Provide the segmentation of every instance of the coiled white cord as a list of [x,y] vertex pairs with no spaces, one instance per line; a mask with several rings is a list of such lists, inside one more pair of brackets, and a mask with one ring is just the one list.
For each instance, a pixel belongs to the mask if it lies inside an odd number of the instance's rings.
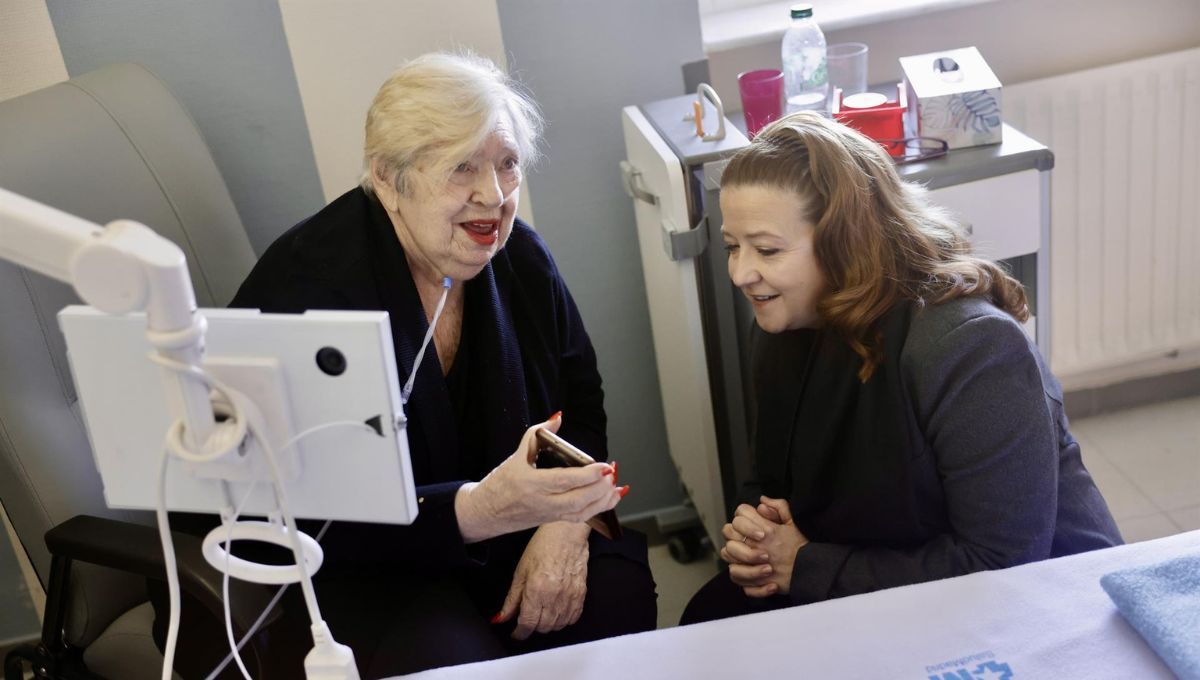
[[[278,508],[283,516],[284,530],[296,560],[295,568],[309,614],[314,625],[324,626],[299,539],[298,529],[290,507],[275,453],[269,442],[243,412],[239,404],[240,395],[197,367],[172,360],[157,354],[151,354],[151,360],[172,370],[189,375],[224,397],[230,408],[230,424],[219,428],[210,441],[203,443],[210,449],[199,454],[189,450],[184,440],[184,429],[182,421],[176,421],[168,431],[160,471],[156,515],[164,555],[170,608],[161,680],[171,680],[179,625],[180,592],[177,569],[166,506],[166,482],[169,460],[173,454],[186,461],[199,463],[210,462],[228,454],[239,445],[247,434],[255,438],[262,448],[270,469]],[[249,675],[237,651],[261,623],[282,594],[282,587],[239,645],[234,644],[228,595],[228,568],[223,578],[227,634],[241,673],[249,680]],[[338,421],[309,428],[288,440],[280,450],[285,451],[304,437],[327,428],[354,425],[373,431],[367,424],[353,421]],[[227,529],[227,549],[232,539],[234,523],[254,487],[253,483],[234,512],[234,516]],[[230,662],[229,656],[210,677],[214,677]],[[318,644],[327,644],[327,640],[314,640]],[[226,567],[230,554],[226,549]],[[320,534],[329,526],[328,521]]]
[[[205,679],[214,680],[228,665],[231,661],[235,661],[246,680],[250,680],[249,674],[240,656],[240,651],[257,631],[291,584],[282,585],[260,615],[239,641],[235,641],[232,623],[229,589],[230,574],[229,561],[233,539],[234,527],[257,482],[251,484],[226,524],[225,565],[223,572],[222,587],[226,632],[231,651],[215,669]],[[281,454],[306,437],[319,431],[340,427],[354,427],[363,429],[373,435],[375,431],[364,423],[356,421],[334,421],[309,428],[293,436],[280,449]],[[318,543],[331,525],[331,521],[326,521],[316,535],[315,539]]]
[[[276,591],[274,596],[240,640],[234,645],[233,649],[217,667],[206,676],[205,680],[214,680],[234,660],[235,656],[260,629],[264,621],[281,599],[291,584],[285,584]],[[315,536],[315,540],[319,542],[332,524],[332,520],[327,520]],[[225,583],[228,583],[228,572],[225,571]],[[228,610],[228,596],[226,591],[225,599]],[[227,623],[231,617],[227,614]],[[228,633],[232,636],[231,627]]]

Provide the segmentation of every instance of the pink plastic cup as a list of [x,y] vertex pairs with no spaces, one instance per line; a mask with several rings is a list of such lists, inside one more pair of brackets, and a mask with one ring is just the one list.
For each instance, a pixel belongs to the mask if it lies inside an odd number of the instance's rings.
[[784,82],[782,70],[774,69],[761,69],[741,73],[737,76],[748,137],[752,139],[762,127],[782,116],[784,99]]

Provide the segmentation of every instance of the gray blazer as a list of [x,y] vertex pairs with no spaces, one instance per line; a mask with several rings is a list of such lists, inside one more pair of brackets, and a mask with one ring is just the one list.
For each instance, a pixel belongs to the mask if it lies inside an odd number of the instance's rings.
[[[1061,387],[1018,322],[983,298],[973,297],[906,311],[898,308],[884,326],[885,361],[865,386],[852,379],[854,365],[837,366],[836,372],[851,374],[834,380],[820,374],[827,356],[810,352],[808,370],[787,365],[804,360],[787,347],[789,338],[760,334],[755,362],[766,383],[755,385],[759,416],[756,428],[756,457],[764,492],[777,491],[790,498],[798,526],[812,541],[797,552],[790,597],[797,604],[998,568],[1122,543],[1106,504],[1081,461],[1079,445],[1068,430]],[[777,376],[802,375],[801,397],[789,394],[795,380]]]

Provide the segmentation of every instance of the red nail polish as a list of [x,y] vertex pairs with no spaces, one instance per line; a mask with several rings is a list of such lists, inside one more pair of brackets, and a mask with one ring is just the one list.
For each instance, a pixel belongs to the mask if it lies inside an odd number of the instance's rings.
[[493,616],[490,620],[491,624],[496,624],[501,623],[502,613],[498,613]]
[[602,472],[602,476],[614,475],[615,478],[615,470],[611,467],[608,468],[604,469]]
[[629,485],[624,485],[626,486],[618,487],[617,491],[620,497],[623,498],[626,496],[630,489]]
[[613,482],[615,486],[619,477],[618,474],[618,465],[616,461],[611,461],[611,465],[613,473]]
[[549,420],[553,420],[560,419],[562,415],[562,411],[561,410],[556,412],[549,418]]

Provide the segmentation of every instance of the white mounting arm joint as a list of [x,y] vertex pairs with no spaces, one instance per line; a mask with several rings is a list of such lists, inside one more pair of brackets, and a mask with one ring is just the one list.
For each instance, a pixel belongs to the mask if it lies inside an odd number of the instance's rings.
[[[161,356],[199,369],[204,352],[205,317],[198,311],[183,252],[174,244],[140,223],[119,219],[104,227],[0,188],[0,257],[71,285],[85,302],[100,310],[115,315],[144,310],[147,315],[147,337]],[[207,386],[189,375],[164,367],[163,376],[173,412],[182,414],[190,449],[200,453],[216,427]]]

